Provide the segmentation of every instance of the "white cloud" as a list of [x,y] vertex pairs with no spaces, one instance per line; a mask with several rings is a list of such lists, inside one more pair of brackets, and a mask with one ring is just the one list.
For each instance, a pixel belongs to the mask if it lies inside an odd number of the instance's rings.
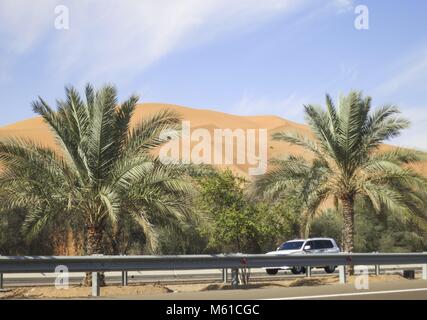
[[217,35],[260,23],[273,16],[289,12],[307,1],[295,0],[236,1],[220,0],[181,0],[177,1],[159,0],[122,0],[119,4],[116,0],[68,1],[65,5],[69,8],[70,20],[70,30],[55,30],[54,25],[54,8],[61,2],[56,0],[47,0],[38,2],[21,0],[2,0],[0,8],[0,28],[8,40],[8,53],[18,54],[28,52],[45,37],[49,37],[47,42],[52,71],[74,78],[95,79],[100,78],[107,79],[122,75],[131,77],[173,51],[188,47],[213,38]]
[[25,0],[2,0],[0,3],[0,34],[2,38],[2,42],[1,49],[13,54],[19,54],[24,53],[37,43],[50,27],[53,28],[54,14],[55,5],[59,2],[56,0],[31,1]]
[[[123,0],[119,2],[115,0],[71,0],[66,2],[58,0],[31,1],[25,0],[2,0],[0,6],[0,34],[8,39],[7,50],[0,47],[0,56],[11,52],[15,55],[27,53],[46,39],[50,73],[60,75],[63,80],[67,81],[104,79],[104,81],[131,78],[159,60],[174,51],[188,48],[213,39],[218,36],[251,28],[276,16],[287,14],[310,5],[320,6],[319,0],[200,0]],[[55,16],[54,7],[60,4],[69,7],[70,21],[70,30],[55,30],[54,25]],[[350,1],[346,0],[331,0],[337,9],[348,7]]]
[[381,101],[388,103],[393,100],[397,105],[401,107],[402,116],[411,121],[411,127],[403,131],[402,135],[392,141],[393,144],[397,144],[402,146],[415,148],[427,151],[427,105],[423,106],[417,102],[425,98],[425,85],[427,82],[427,47],[423,47],[410,55],[402,58],[389,68],[393,68],[392,76],[388,79],[372,90],[372,96]]
[[397,92],[402,89],[406,87],[406,88],[423,83],[427,82],[427,48],[425,48],[410,57],[400,61],[400,65],[394,76],[389,79],[376,88],[375,91],[378,95],[382,96],[386,96]]
[[347,12],[353,9],[354,6],[353,1],[354,0],[333,0],[333,4],[337,7],[338,11],[338,13],[342,13]]

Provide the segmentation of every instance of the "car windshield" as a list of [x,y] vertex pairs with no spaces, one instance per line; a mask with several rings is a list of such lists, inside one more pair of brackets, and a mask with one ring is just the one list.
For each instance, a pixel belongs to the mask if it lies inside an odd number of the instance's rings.
[[286,242],[282,244],[279,248],[279,250],[296,250],[301,248],[304,242],[305,241],[293,241],[291,242]]

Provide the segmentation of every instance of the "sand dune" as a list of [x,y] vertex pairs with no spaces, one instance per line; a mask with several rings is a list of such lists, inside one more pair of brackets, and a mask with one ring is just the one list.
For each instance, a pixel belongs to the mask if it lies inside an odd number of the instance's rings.
[[[293,146],[286,143],[271,140],[271,134],[275,132],[286,131],[293,131],[310,136],[312,135],[308,127],[276,116],[239,116],[210,110],[200,109],[195,109],[176,105],[153,103],[138,104],[137,110],[132,121],[133,125],[143,118],[164,109],[171,109],[176,111],[182,116],[183,120],[190,121],[192,129],[201,128],[206,128],[211,134],[216,129],[236,129],[240,128],[244,130],[251,129],[268,129],[268,140],[267,153],[269,159],[290,154],[309,156],[306,152],[299,147]],[[55,147],[55,140],[48,127],[39,116],[25,120],[0,128],[0,138],[15,137],[32,139],[44,145],[51,147]],[[237,152],[234,151],[233,164],[229,165],[223,165],[220,167],[229,167],[235,172],[244,176],[248,177],[248,164],[236,164]],[[427,161],[415,167],[427,175]],[[383,148],[390,148],[388,145]],[[215,149],[214,144],[211,149]]]

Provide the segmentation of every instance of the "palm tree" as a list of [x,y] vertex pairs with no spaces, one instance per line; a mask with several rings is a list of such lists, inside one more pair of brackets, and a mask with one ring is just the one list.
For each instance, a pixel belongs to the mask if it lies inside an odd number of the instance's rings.
[[310,232],[310,223],[317,212],[322,201],[323,197],[318,196],[317,189],[319,181],[322,177],[322,163],[314,159],[311,163],[302,157],[290,156],[284,159],[273,159],[269,162],[275,167],[254,182],[256,187],[253,191],[257,193],[261,190],[261,196],[270,201],[279,201],[286,197],[286,199],[294,199],[295,210],[300,211],[299,234],[301,238],[307,238]]
[[163,164],[153,152],[165,142],[160,133],[164,130],[178,129],[181,118],[173,111],[163,111],[142,120],[131,129],[130,125],[138,99],[136,95],[118,105],[116,89],[111,86],[106,86],[95,92],[91,85],[87,85],[84,100],[74,88],[66,88],[66,100],[57,102],[56,112],[41,98],[33,103],[33,110],[40,115],[49,126],[56,139],[56,147],[51,149],[27,139],[10,138],[0,141],[0,191],[7,201],[2,203],[3,208],[26,208],[28,213],[23,226],[23,231],[28,238],[34,237],[49,225],[66,220],[81,221],[84,226],[86,254],[104,254],[103,239],[107,228],[114,228],[124,218],[131,218],[140,226],[149,247],[155,249],[157,242],[157,226],[171,226],[177,229],[193,217],[190,208],[192,192],[186,168],[178,164]]
[[351,92],[348,96],[342,97],[338,108],[336,108],[330,96],[326,95],[326,110],[314,105],[305,106],[306,120],[314,135],[314,140],[296,133],[281,132],[273,134],[273,139],[304,147],[312,156],[312,160],[291,156],[283,160],[274,162],[275,168],[255,182],[256,190],[272,197],[285,197],[290,193],[299,194],[303,201],[304,217],[311,217],[326,199],[332,199],[341,206],[343,217],[343,249],[347,252],[354,252],[354,203],[356,196],[366,197],[379,212],[383,209],[397,212],[405,217],[411,217],[422,223],[424,206],[420,192],[426,189],[426,180],[409,166],[422,158],[419,152],[400,148],[395,148],[390,151],[381,151],[379,148],[383,142],[400,134],[401,130],[409,127],[409,122],[398,116],[399,112],[397,107],[388,105],[371,112],[371,97],[363,98],[361,92]]

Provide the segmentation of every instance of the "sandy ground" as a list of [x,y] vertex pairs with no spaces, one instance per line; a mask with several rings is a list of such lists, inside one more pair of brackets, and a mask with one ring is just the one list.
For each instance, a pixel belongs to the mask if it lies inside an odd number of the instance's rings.
[[[147,284],[143,285],[133,284],[125,287],[121,286],[107,286],[101,288],[101,296],[106,297],[132,296],[139,295],[159,295],[174,292],[199,292],[213,290],[227,290],[232,289],[231,284],[223,284],[214,283],[210,284],[179,284],[173,285]],[[0,299],[42,299],[57,298],[61,299],[68,298],[85,298],[91,296],[91,288],[78,286],[73,286],[68,289],[57,289],[53,287],[37,287],[19,288],[7,290],[0,292]],[[289,280],[261,282],[254,282],[247,285],[240,285],[239,289],[273,288],[276,287],[296,287],[313,286],[332,285],[338,283],[338,277],[333,276],[329,277],[317,277],[293,279]],[[368,281],[377,282],[392,281],[405,279],[400,275],[381,275],[379,276],[370,276]],[[354,283],[354,276],[348,279],[349,283]]]
[[[201,109],[195,109],[171,104],[149,103],[139,104],[132,120],[132,125],[134,125],[142,119],[159,111],[166,109],[174,110],[180,114],[184,120],[190,121],[191,129],[204,128],[213,134],[213,130],[217,128],[224,129],[268,129],[268,139],[267,153],[268,159],[276,158],[287,154],[300,155],[310,159],[310,154],[300,147],[272,139],[271,135],[276,132],[284,131],[291,132],[297,132],[308,137],[312,137],[312,133],[306,125],[300,124],[275,116],[270,115],[252,116],[239,116],[211,110]],[[54,139],[47,126],[40,117],[36,117],[5,126],[0,128],[0,138],[12,137],[29,138],[47,146],[55,148],[56,144]],[[240,174],[250,179],[252,177],[248,175],[249,164],[237,164],[237,156],[238,150],[233,151],[233,165],[224,165],[236,173]],[[427,161],[423,161],[415,168],[427,176]],[[259,141],[259,137],[256,133],[256,144],[258,147]],[[382,148],[386,150],[390,149],[390,146],[384,145]],[[215,149],[213,140],[211,147]],[[212,149],[212,158],[214,153]]]
[[[270,288],[268,287],[290,287],[313,286],[329,285],[338,284],[339,280],[337,276],[332,276],[330,277],[317,277],[293,279],[277,281],[259,282],[253,282],[246,285],[240,285],[238,289]],[[222,284],[214,283],[212,284],[193,284],[189,285],[185,284],[177,285],[168,285],[167,287],[175,292],[188,292],[197,291],[220,290],[226,290],[233,289],[230,284]],[[369,281],[375,282],[399,280],[406,279],[397,274],[395,275],[391,275],[369,276]],[[348,277],[348,283],[354,283],[355,277]]]
[[[71,286],[67,289],[57,289],[53,287],[42,287],[20,288],[8,290],[4,292],[0,292],[0,299],[29,298],[31,299],[36,298],[83,298],[91,296],[91,288],[79,286]],[[101,288],[101,296],[139,295],[152,295],[168,293],[173,291],[165,286],[148,284],[150,285],[131,285],[123,287],[124,286],[107,286]]]

